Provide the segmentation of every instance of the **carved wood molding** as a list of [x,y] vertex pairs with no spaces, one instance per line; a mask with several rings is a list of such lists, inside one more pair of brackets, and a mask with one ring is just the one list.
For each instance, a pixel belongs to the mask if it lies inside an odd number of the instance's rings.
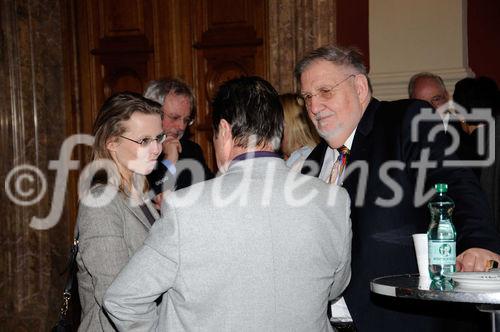
[[269,77],[270,81],[279,93],[293,92],[297,89],[293,76],[294,65],[308,52],[323,45],[335,43],[336,39],[336,0],[327,1],[319,0],[298,1],[278,0],[268,1],[269,21]]
[[243,65],[237,62],[233,61],[228,61],[226,62],[221,62],[214,68],[207,73],[207,84],[206,86],[209,99],[213,98],[216,92],[217,87],[221,85],[224,82],[230,79],[241,76],[246,76],[249,74]]

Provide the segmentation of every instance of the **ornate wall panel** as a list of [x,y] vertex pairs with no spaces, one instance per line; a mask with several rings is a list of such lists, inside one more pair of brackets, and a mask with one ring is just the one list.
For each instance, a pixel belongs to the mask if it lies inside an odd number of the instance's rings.
[[316,48],[336,41],[336,0],[299,0],[295,1],[281,0],[268,1],[269,11],[269,80],[280,93],[295,92],[296,86],[293,77],[293,70],[296,63],[308,52]]
[[81,56],[80,69],[82,73],[82,99],[91,100],[83,103],[84,121],[84,128],[85,132],[91,132],[92,123],[100,107],[105,99],[114,93],[126,90],[142,93],[146,83],[153,78],[155,69],[153,44],[155,38],[153,24],[153,0],[128,0],[124,1],[104,0],[85,0],[77,2],[78,36],[79,52]]
[[34,1],[0,1],[0,46],[0,102],[2,106],[0,117],[0,126],[2,161],[0,165],[2,183],[0,213],[2,220],[0,231],[0,303],[0,331],[27,331],[48,330],[50,324],[55,322],[63,281],[60,273],[65,266],[72,225],[65,208],[54,226],[47,230],[38,230],[30,227],[31,217],[45,218],[54,204],[52,194],[54,190],[55,172],[48,167],[50,161],[58,159],[61,145],[70,126],[65,109],[65,61],[63,49],[72,45],[64,45],[63,16],[67,14],[58,1],[50,0]]

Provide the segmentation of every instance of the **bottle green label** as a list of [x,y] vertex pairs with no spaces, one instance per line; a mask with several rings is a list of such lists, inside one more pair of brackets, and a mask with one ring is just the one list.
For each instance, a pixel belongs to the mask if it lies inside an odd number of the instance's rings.
[[456,264],[456,243],[453,241],[434,241],[430,240],[429,243],[429,263],[433,265]]

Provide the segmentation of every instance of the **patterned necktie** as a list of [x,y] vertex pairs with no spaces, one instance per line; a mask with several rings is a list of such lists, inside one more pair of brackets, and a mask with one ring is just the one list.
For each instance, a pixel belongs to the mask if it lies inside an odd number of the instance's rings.
[[328,183],[335,184],[341,186],[342,186],[343,182],[344,172],[346,165],[348,156],[350,152],[350,150],[344,145],[337,149],[339,153],[338,159],[334,162]]

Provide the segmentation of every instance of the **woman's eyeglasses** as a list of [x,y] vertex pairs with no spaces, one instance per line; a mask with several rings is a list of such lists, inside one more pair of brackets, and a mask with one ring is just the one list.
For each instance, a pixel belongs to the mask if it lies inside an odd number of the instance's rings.
[[136,140],[126,137],[122,135],[119,135],[120,137],[128,140],[135,143],[140,145],[143,147],[148,147],[153,141],[157,141],[158,144],[162,144],[165,140],[166,138],[166,134],[164,133],[162,133],[160,134],[154,138],[148,137],[143,138],[140,140]]

